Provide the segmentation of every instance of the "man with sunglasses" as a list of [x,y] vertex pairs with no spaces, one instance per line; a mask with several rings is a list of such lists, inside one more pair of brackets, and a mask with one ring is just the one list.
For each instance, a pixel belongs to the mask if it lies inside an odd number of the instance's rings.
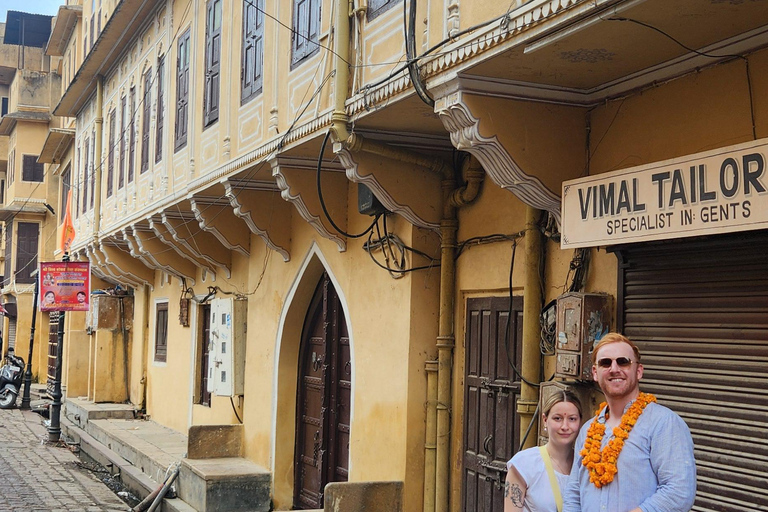
[[655,397],[640,391],[639,382],[643,375],[639,349],[626,337],[617,333],[608,333],[600,340],[593,352],[592,376],[606,396],[606,402],[595,417],[585,423],[576,441],[576,454],[570,480],[563,497],[563,512],[689,512],[694,502],[696,490],[696,473],[692,437],[686,424],[676,413],[657,403]]

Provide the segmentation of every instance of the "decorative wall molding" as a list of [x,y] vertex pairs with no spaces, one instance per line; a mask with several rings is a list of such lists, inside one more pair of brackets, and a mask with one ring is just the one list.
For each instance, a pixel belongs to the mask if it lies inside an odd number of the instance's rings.
[[560,197],[547,188],[539,179],[524,172],[496,137],[485,137],[480,134],[480,121],[463,101],[461,91],[451,95],[436,99],[435,110],[451,136],[451,140],[456,148],[468,152],[477,158],[492,181],[502,188],[507,189],[527,205],[550,212],[559,226],[561,217],[560,208]]

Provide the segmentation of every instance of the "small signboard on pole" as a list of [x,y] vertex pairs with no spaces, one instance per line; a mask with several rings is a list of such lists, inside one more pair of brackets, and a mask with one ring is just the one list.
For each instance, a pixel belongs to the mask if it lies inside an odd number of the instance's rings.
[[61,262],[41,262],[39,272],[40,285],[39,308],[42,312],[57,311],[88,311],[90,294],[90,262],[75,262],[63,261]]

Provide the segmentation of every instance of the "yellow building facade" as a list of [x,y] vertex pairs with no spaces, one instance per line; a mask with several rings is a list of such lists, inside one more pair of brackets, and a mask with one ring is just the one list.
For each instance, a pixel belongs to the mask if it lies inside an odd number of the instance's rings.
[[[661,0],[602,2],[563,0],[501,3],[469,1],[205,0],[88,0],[60,9],[48,52],[61,58],[61,98],[52,114],[73,119],[71,138],[57,157],[73,193],[72,214],[77,235],[70,256],[91,262],[95,289],[111,289],[110,299],[92,297],[91,313],[67,315],[66,393],[99,402],[131,402],[160,424],[185,434],[192,426],[243,424],[240,456],[268,469],[274,510],[322,507],[326,482],[403,481],[403,511],[501,510],[504,463],[521,446],[535,444],[539,384],[560,372],[557,334],[541,310],[567,291],[608,294],[613,312],[598,327],[625,330],[648,355],[648,386],[691,424],[697,446],[700,510],[712,510],[711,495],[725,494],[734,510],[756,510],[767,497],[751,476],[742,488],[724,473],[747,473],[751,463],[743,450],[718,458],[728,431],[764,460],[768,455],[747,430],[765,416],[764,378],[747,361],[766,355],[765,288],[736,293],[749,268],[768,283],[757,254],[737,262],[722,288],[691,295],[703,286],[687,280],[664,291],[662,280],[711,249],[721,251],[708,276],[730,260],[720,246],[764,247],[760,215],[716,232],[637,232],[637,239],[571,243],[563,214],[564,185],[617,171],[638,172],[647,166],[753,142],[757,155],[768,132],[768,107],[759,94],[768,80],[767,15],[762,2],[681,2],[673,8]],[[742,176],[756,212],[765,210],[763,168],[755,156]],[[605,193],[600,220],[620,219],[622,196]],[[706,418],[706,408],[720,411],[728,427],[719,428]],[[711,387],[737,390],[717,399],[707,396]],[[667,266],[666,253],[687,255]],[[674,195],[691,188],[669,182]],[[120,310],[112,324],[102,315]]]

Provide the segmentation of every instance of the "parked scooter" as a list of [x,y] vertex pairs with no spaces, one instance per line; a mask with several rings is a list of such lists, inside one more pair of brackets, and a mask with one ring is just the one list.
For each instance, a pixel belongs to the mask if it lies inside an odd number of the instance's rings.
[[9,348],[6,354],[3,366],[0,369],[0,409],[9,409],[15,406],[16,400],[21,388],[24,365],[25,364],[23,359],[15,355],[13,348]]

